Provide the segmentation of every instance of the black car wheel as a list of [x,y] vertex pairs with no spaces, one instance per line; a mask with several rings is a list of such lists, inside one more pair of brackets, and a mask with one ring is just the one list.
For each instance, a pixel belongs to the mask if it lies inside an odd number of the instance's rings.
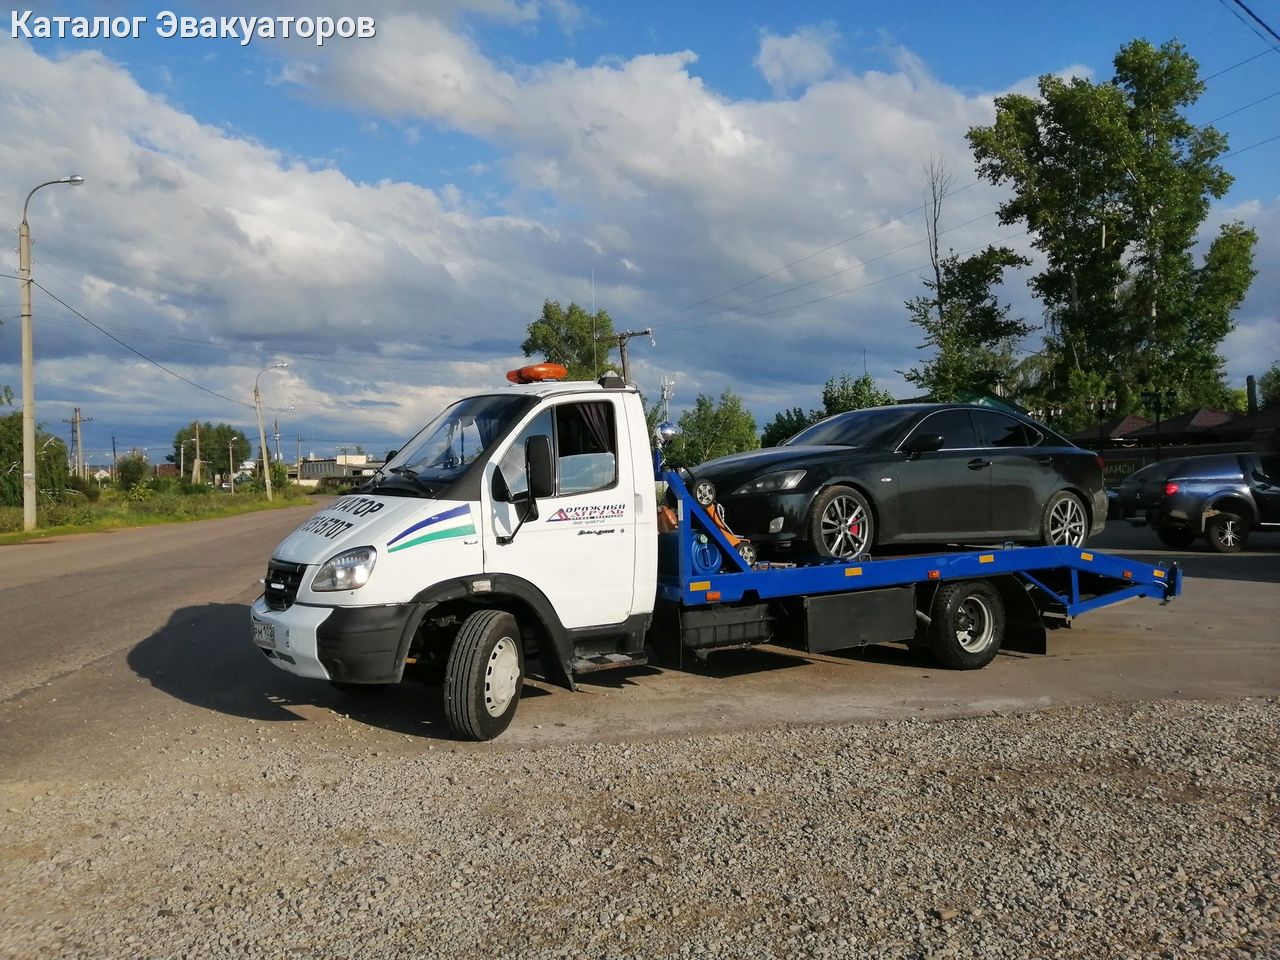
[[1079,547],[1085,543],[1089,532],[1089,517],[1084,504],[1076,495],[1066,491],[1060,491],[1052,496],[1046,504],[1043,515],[1041,540],[1045,545]]
[[874,543],[874,520],[870,505],[860,492],[845,486],[832,486],[821,492],[815,500],[810,513],[808,537],[819,556],[841,559],[853,559],[869,551]]
[[1197,537],[1194,531],[1185,527],[1157,526],[1155,531],[1159,540],[1166,546],[1173,549],[1184,550],[1192,546]]
[[1207,521],[1205,529],[1206,537],[1211,548],[1220,553],[1237,553],[1244,547],[1247,537],[1247,529],[1241,516],[1229,513],[1217,513]]
[[928,637],[930,652],[940,665],[953,669],[978,669],[988,664],[998,653],[1004,636],[1005,614],[999,593],[991,584],[983,581],[973,581],[947,584],[939,589],[931,609]]

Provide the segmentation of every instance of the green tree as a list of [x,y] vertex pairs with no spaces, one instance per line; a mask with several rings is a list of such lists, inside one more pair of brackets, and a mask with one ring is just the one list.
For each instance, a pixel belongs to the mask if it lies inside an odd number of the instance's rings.
[[137,451],[132,451],[117,459],[115,472],[116,482],[120,488],[126,491],[131,491],[147,480],[150,473],[150,466],[145,456]]
[[811,415],[806,413],[801,407],[794,407],[789,410],[779,411],[764,429],[760,441],[761,447],[770,447],[777,446],[806,427],[812,424],[813,420]]
[[760,441],[760,446],[776,446],[805,428],[827,417],[857,409],[892,404],[894,399],[891,393],[878,387],[870,374],[864,374],[856,378],[846,372],[827,380],[822,392],[822,409],[811,409],[806,415],[801,406],[778,412],[765,428]]
[[539,353],[545,361],[563,364],[568,370],[569,378],[576,380],[595,380],[610,368],[616,369],[611,360],[611,350],[608,343],[602,343],[598,340],[614,334],[612,319],[603,309],[591,314],[572,301],[567,310],[562,309],[558,301],[546,300],[543,305],[541,316],[528,325],[526,338],[520,347],[527,358]]
[[1017,94],[998,97],[994,125],[972,128],[967,135],[984,179],[1012,189],[1012,198],[1000,207],[1001,223],[1024,222],[1046,265],[1030,282],[1042,302],[1047,320],[1045,350],[1052,362],[1043,386],[1051,401],[1069,402],[1070,371],[1105,372],[1109,393],[1126,409],[1140,409],[1140,391],[1151,386],[1174,390],[1182,405],[1222,400],[1226,389],[1218,347],[1232,327],[1231,314],[1243,299],[1251,281],[1255,233],[1237,222],[1223,225],[1198,266],[1192,251],[1212,199],[1223,197],[1233,179],[1216,161],[1226,150],[1227,138],[1211,125],[1196,126],[1185,115],[1204,91],[1197,63],[1177,41],[1157,47],[1142,39],[1125,44],[1114,59],[1115,76],[1104,83],[1047,75],[1040,78],[1038,98]]
[[1280,362],[1275,362],[1258,379],[1257,383],[1260,405],[1266,407],[1280,405]]
[[759,441],[755,420],[744,407],[740,397],[727,387],[716,402],[708,395],[699,394],[693,407],[679,417],[680,434],[672,443],[668,457],[671,462],[692,466],[720,457],[757,448]]
[[838,378],[832,377],[826,383],[822,392],[823,409],[820,415],[814,417],[815,420],[854,410],[895,403],[892,394],[876,386],[874,379],[867,373],[855,378],[847,373],[842,373]]
[[[207,421],[199,425],[200,451],[202,461],[213,466],[212,470],[221,473],[227,467],[230,454],[235,466],[247,459],[251,452],[251,445],[246,433],[231,425],[224,423],[213,424]],[[183,463],[189,480],[195,454],[195,443],[188,443],[185,454],[179,453],[183,442],[195,439],[197,425],[194,421],[175,433],[172,453],[165,458],[170,462]],[[204,480],[211,479],[206,471]]]
[[924,283],[930,294],[906,302],[911,321],[926,334],[921,349],[934,349],[933,356],[922,366],[903,373],[908,381],[926,390],[935,401],[952,401],[970,398],[976,393],[994,393],[1005,385],[1010,373],[1014,345],[1032,329],[1022,320],[1009,317],[1010,305],[1000,303],[992,289],[1002,282],[1005,269],[1027,266],[1030,261],[1006,247],[989,246],[980,253],[963,259],[953,254],[938,261],[935,278]]
[[[16,411],[0,418],[0,505],[20,506],[23,500],[22,483],[22,411]],[[36,481],[39,502],[61,501],[68,484],[68,451],[62,440],[38,428],[36,432]]]

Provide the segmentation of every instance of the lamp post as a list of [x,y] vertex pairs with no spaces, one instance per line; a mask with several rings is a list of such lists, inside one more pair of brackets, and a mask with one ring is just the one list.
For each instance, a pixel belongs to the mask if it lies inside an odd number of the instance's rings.
[[180,466],[179,475],[180,479],[185,480],[185,446],[189,443],[195,443],[195,438],[190,438],[180,442]]
[[1047,405],[1034,409],[1032,412],[1038,420],[1042,422],[1047,426],[1052,427],[1055,419],[1062,415],[1063,409],[1060,405]]
[[281,435],[279,424],[279,413],[284,412],[289,412],[295,410],[296,406],[292,405],[276,411],[274,418],[273,429],[276,450],[275,461],[282,461],[282,456],[280,446]]
[[1097,416],[1100,449],[1105,442],[1105,437],[1103,426],[1107,414],[1112,413],[1117,409],[1117,401],[1113,398],[1094,397],[1086,401],[1086,406]]
[[270,503],[273,499],[270,473],[270,456],[266,446],[265,431],[263,420],[260,388],[259,383],[262,374],[273,369],[281,369],[288,366],[288,362],[277,362],[261,369],[255,378],[254,393],[254,404],[256,412],[260,438],[260,448],[262,455],[263,473],[267,498]]
[[1153,409],[1155,414],[1155,460],[1159,461],[1161,457],[1161,437],[1160,428],[1164,411],[1173,405],[1176,399],[1175,393],[1170,390],[1150,390],[1142,392],[1141,396],[1145,404]]
[[34,387],[34,355],[33,351],[30,242],[30,232],[27,218],[28,206],[34,193],[45,186],[57,184],[82,185],[85,179],[77,174],[66,178],[48,181],[38,185],[29,192],[25,201],[19,231],[19,259],[23,412],[22,423],[23,471],[22,479],[24,531],[34,530],[37,524],[36,499],[35,404]]

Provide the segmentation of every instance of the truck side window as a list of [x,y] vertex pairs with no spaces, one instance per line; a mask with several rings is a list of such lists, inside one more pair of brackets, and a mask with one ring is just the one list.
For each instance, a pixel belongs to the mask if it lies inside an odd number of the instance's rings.
[[561,496],[590,492],[613,486],[617,481],[617,437],[614,406],[606,400],[563,404],[555,407],[556,421],[555,447],[557,460],[558,491]]
[[525,441],[531,436],[542,435],[552,438],[554,434],[552,413],[551,409],[545,409],[536,415],[514,440],[499,462],[498,473],[505,486],[505,496],[499,496],[499,485],[495,483],[495,498],[510,501],[515,495],[526,492],[528,487],[525,459]]

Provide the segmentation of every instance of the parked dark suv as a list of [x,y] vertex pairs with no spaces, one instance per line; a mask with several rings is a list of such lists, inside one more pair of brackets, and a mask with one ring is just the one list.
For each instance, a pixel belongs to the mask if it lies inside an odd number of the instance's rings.
[[696,480],[713,483],[731,529],[767,551],[789,550],[845,559],[869,553],[873,548],[906,544],[984,543],[1001,540],[1079,546],[1104,528],[1107,510],[1100,458],[1029,419],[985,406],[957,404],[904,404],[846,412],[814,424],[778,446],[713,460],[691,469]]
[[1242,550],[1251,531],[1270,530],[1280,532],[1280,455],[1230,454],[1197,456],[1163,461],[1145,467],[1128,477],[1120,487],[1121,508],[1126,517],[1149,523],[1165,546],[1185,550],[1202,534],[1212,549],[1226,553]]

